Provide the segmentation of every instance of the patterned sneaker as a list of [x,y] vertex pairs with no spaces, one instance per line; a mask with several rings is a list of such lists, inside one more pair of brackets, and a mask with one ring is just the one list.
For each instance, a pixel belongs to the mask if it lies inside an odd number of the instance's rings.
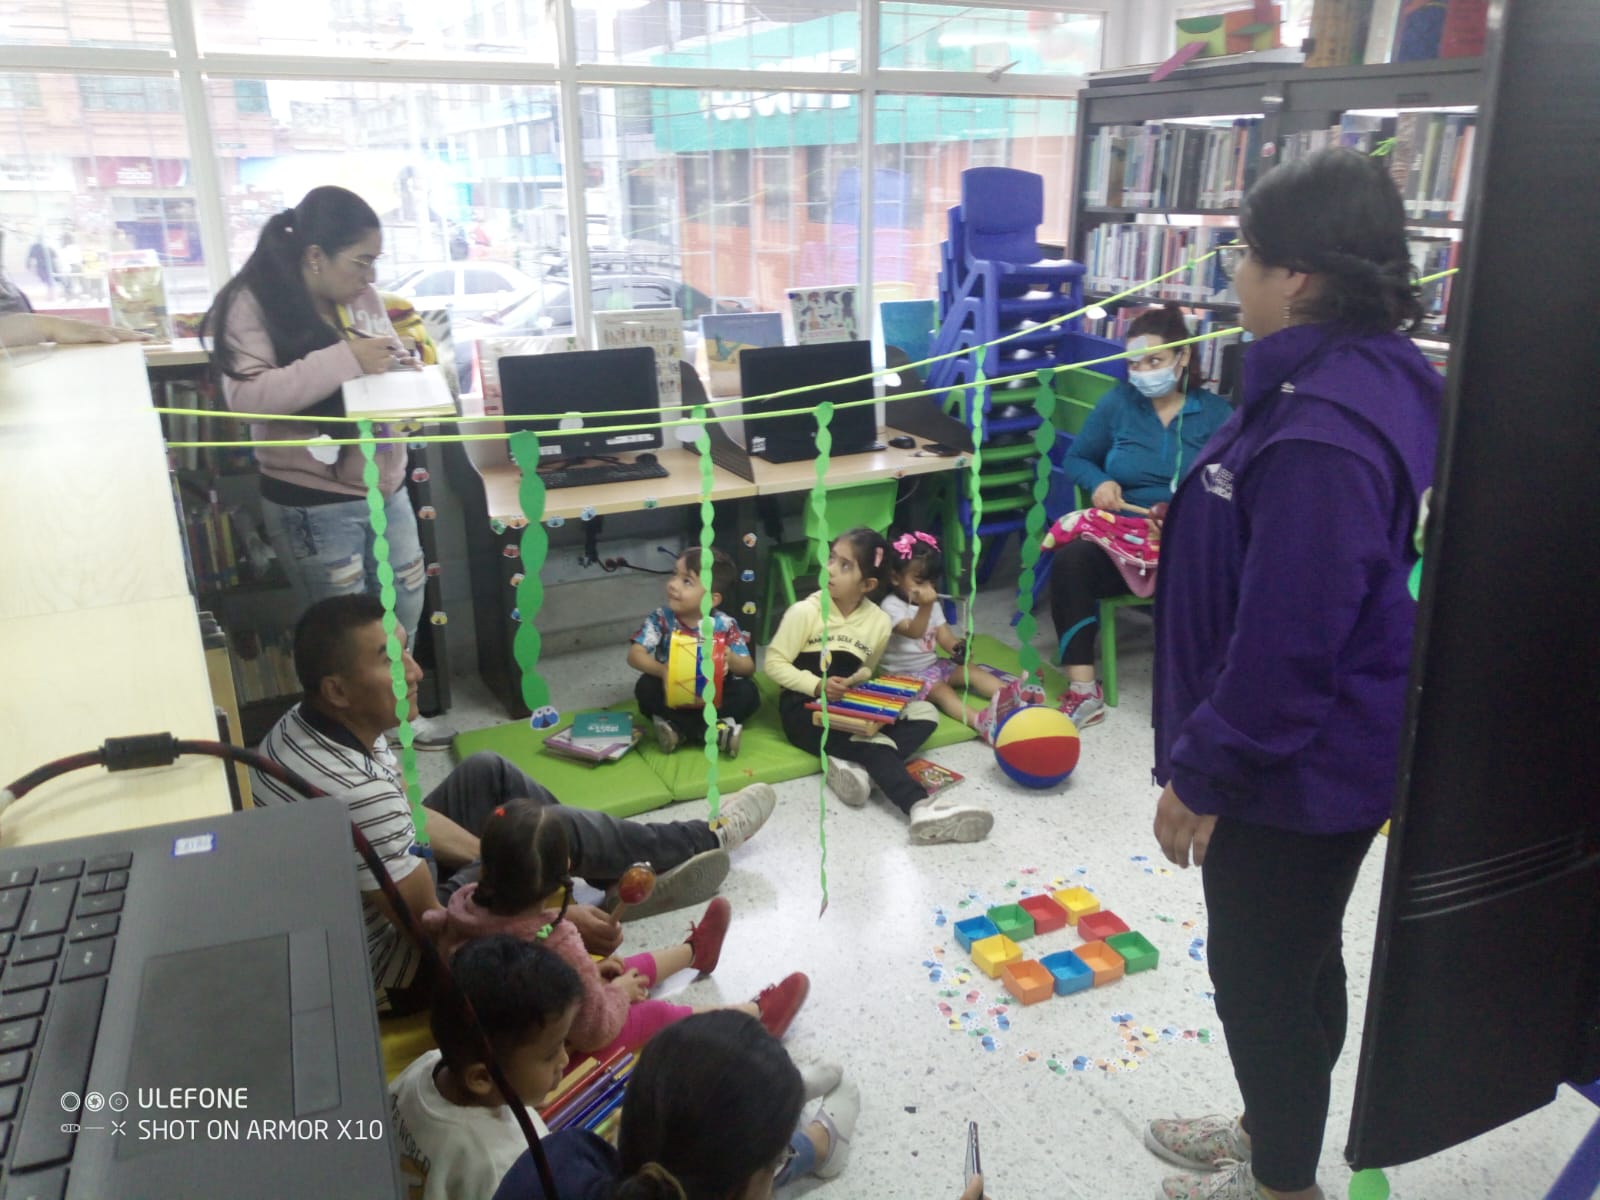
[[989,706],[989,712],[993,714],[992,725],[996,730],[1011,713],[1025,706],[1027,702],[1023,699],[1024,681],[1016,678],[1003,684],[992,699]]
[[775,791],[770,784],[756,783],[723,799],[718,818],[712,827],[725,851],[730,852],[736,850],[755,835],[774,811],[777,799]]
[[731,906],[725,898],[717,897],[710,902],[699,922],[693,923],[686,941],[694,954],[690,966],[700,975],[710,975],[716,968],[731,916]]
[[911,841],[916,844],[967,843],[979,841],[986,837],[993,824],[993,814],[980,806],[961,802],[945,795],[935,795],[913,804],[909,813]]
[[808,996],[810,984],[809,979],[804,973],[795,972],[778,983],[763,990],[754,1001],[758,1008],[762,1025],[776,1038],[782,1038]]
[[1255,1182],[1250,1165],[1245,1162],[1223,1162],[1217,1172],[1188,1172],[1170,1176],[1163,1180],[1157,1196],[1158,1200],[1269,1200],[1269,1194]]
[[742,733],[742,724],[730,718],[723,718],[717,722],[716,737],[718,750],[730,759],[737,759]]
[[828,787],[839,801],[849,807],[858,808],[865,806],[871,791],[871,781],[865,769],[854,763],[829,755]]
[[681,737],[677,729],[672,723],[661,717],[654,717],[653,724],[659,749],[662,754],[671,754],[677,749],[681,742]]
[[1104,719],[1106,711],[1101,687],[1097,680],[1093,693],[1080,692],[1070,687],[1062,696],[1058,706],[1060,710],[1073,720],[1075,726],[1080,730],[1098,723]]
[[1215,1171],[1226,1163],[1249,1162],[1252,1148],[1238,1118],[1217,1114],[1190,1119],[1159,1119],[1151,1121],[1145,1129],[1144,1141],[1147,1148],[1165,1161],[1190,1170]]
[[971,722],[971,726],[979,736],[984,743],[992,745],[994,736],[994,714],[992,703],[990,707],[973,715]]

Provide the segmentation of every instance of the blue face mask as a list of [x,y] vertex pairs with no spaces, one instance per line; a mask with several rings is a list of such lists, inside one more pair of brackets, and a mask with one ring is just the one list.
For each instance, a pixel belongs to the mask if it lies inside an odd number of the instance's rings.
[[1172,392],[1177,386],[1177,369],[1171,366],[1147,371],[1128,371],[1128,380],[1145,398],[1153,400]]

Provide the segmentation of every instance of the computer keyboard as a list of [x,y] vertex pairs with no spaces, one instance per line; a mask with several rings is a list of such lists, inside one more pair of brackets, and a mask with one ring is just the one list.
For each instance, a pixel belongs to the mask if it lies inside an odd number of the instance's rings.
[[554,489],[665,478],[670,472],[658,463],[635,463],[605,463],[588,466],[576,466],[538,472],[547,489]]
[[70,1159],[78,1127],[62,1096],[81,1094],[88,1080],[132,856],[115,852],[90,859],[74,859],[0,870],[0,1160],[4,1167],[4,1195],[54,1195],[53,1173],[32,1174]]

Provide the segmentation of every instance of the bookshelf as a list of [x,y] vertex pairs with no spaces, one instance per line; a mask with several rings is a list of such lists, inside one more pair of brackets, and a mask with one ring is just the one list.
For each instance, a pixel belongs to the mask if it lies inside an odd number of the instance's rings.
[[[262,519],[259,475],[249,449],[169,450],[168,455],[175,504],[180,518],[191,586],[198,608],[214,613],[225,632],[239,714],[238,740],[253,746],[301,696],[292,661],[292,628],[301,608],[294,589],[270,548]],[[413,448],[405,482],[419,516],[418,529],[428,570],[424,611],[412,652],[426,669],[418,704],[429,714],[449,708],[450,687],[439,564],[437,522],[422,515],[434,512],[431,481],[443,468],[437,445]],[[151,401],[163,407],[219,411],[224,408],[205,363],[150,364]],[[239,423],[201,416],[162,416],[163,435],[168,442],[224,440],[239,434]]]
[[[1242,56],[1229,66],[1186,66],[1157,84],[1125,70],[1098,76],[1078,95],[1077,189],[1068,254],[1087,265],[1085,300],[1097,301],[1168,270],[1234,236],[1240,196],[1261,172],[1281,161],[1347,140],[1369,150],[1391,135],[1398,138],[1394,153],[1407,164],[1408,229],[1419,276],[1458,264],[1476,108],[1485,86],[1481,59],[1461,59],[1321,69]],[[1191,314],[1200,333],[1235,321],[1239,309],[1226,281],[1208,265],[1107,306],[1108,318],[1085,325],[1091,331],[1116,338],[1129,309],[1174,299]],[[1431,318],[1415,336],[1437,360],[1450,346],[1449,280],[1424,290]],[[1201,367],[1213,387],[1230,390],[1238,351],[1232,346],[1203,352]]]

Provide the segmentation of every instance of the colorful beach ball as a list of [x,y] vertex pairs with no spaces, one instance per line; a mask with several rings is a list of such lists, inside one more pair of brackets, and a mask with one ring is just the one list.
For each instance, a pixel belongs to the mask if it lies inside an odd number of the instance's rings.
[[1009,778],[1028,787],[1043,789],[1058,786],[1071,774],[1079,759],[1080,747],[1078,732],[1072,720],[1057,708],[1035,705],[1017,709],[1003,721],[995,737],[994,750],[997,763]]

